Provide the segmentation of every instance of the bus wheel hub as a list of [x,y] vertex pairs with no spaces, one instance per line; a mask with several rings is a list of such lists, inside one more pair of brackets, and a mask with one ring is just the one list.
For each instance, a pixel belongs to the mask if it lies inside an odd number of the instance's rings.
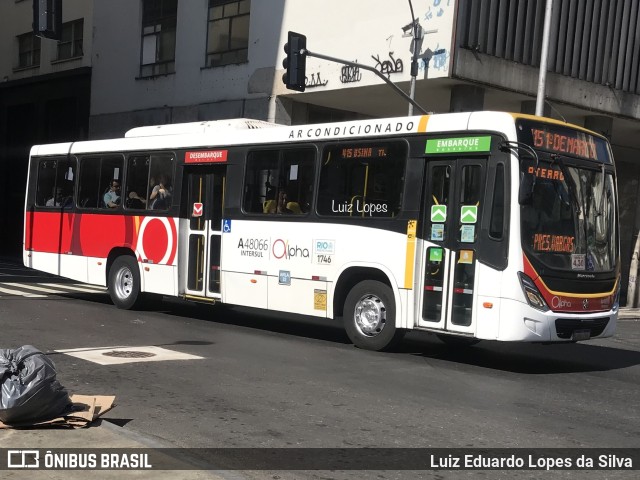
[[381,299],[374,295],[365,295],[357,302],[354,314],[354,319],[357,327],[364,336],[374,336],[379,334],[385,326],[386,318],[386,308]]

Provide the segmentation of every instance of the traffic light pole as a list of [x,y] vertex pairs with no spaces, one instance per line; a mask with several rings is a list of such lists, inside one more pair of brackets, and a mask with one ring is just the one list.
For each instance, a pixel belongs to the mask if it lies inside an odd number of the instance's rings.
[[381,72],[370,66],[357,63],[317,53],[312,52],[306,49],[300,50],[300,54],[346,65],[363,69],[371,72],[375,74],[388,84],[390,86],[400,95],[404,98],[412,105],[425,115],[431,113],[427,111],[413,99],[381,73]]

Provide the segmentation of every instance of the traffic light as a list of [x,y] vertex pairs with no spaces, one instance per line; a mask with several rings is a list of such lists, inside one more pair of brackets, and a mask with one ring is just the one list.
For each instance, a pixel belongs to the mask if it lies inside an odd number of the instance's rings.
[[288,31],[288,40],[284,47],[285,52],[287,55],[283,62],[283,66],[285,70],[283,77],[283,81],[288,89],[294,90],[302,92],[305,90],[306,64],[306,36],[294,32]]
[[33,31],[35,35],[45,38],[59,40],[61,39],[62,27],[62,0],[33,0]]

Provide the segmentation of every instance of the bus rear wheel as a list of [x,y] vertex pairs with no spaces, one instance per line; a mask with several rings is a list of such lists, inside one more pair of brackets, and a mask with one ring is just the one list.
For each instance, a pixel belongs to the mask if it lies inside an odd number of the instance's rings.
[[355,346],[364,349],[377,351],[390,350],[400,342],[405,334],[405,330],[396,328],[396,310],[394,297],[391,288],[382,282],[371,280],[366,280],[355,285],[348,294],[345,301],[343,322],[347,335]]
[[131,309],[139,305],[142,299],[140,291],[140,275],[137,263],[133,257],[127,256],[119,256],[113,263],[109,272],[109,279],[108,290],[113,303],[117,308],[124,309]]

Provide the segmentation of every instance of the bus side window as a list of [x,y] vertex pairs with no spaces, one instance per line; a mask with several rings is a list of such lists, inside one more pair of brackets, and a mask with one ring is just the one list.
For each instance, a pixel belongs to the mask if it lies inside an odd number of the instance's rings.
[[80,162],[78,186],[78,206],[82,208],[104,208],[104,194],[108,191],[111,180],[121,181],[123,160],[122,155],[106,155],[84,156],[80,158]]
[[244,187],[243,210],[247,213],[275,213],[276,199],[279,178],[278,174],[279,154],[279,150],[262,150],[249,152],[247,159],[247,164],[244,182]]
[[282,156],[282,174],[280,183],[283,187],[282,189],[285,193],[285,200],[279,213],[285,213],[297,215],[307,214],[310,210],[311,197],[314,181],[314,167],[315,151],[311,149],[296,149],[294,150],[284,150]]
[[155,210],[166,210],[171,207],[173,198],[173,187],[174,155],[166,153],[158,153],[150,156],[150,164],[148,184],[147,208]]
[[38,165],[38,170],[36,192],[36,206],[42,207],[47,206],[47,202],[55,193],[55,185],[57,164],[57,160],[47,159],[49,160],[41,160]]
[[51,159],[41,161],[38,166],[38,171],[36,193],[36,205],[46,207],[71,208],[73,204],[73,199],[75,180],[76,160],[64,158],[59,160]]
[[311,148],[298,149],[260,150],[249,152],[247,160],[247,167],[244,180],[244,190],[243,209],[245,213],[261,213],[270,215],[287,214],[301,215],[309,212],[314,180],[315,149]]
[[503,235],[505,219],[505,183],[504,164],[500,163],[496,167],[494,189],[492,202],[489,235],[491,238],[498,239],[502,239]]
[[150,162],[149,155],[133,155],[128,158],[127,169],[127,177],[125,187],[123,191],[125,196],[124,204],[126,209],[146,209],[148,202],[148,195],[147,195],[149,176],[149,166]]
[[346,142],[329,146],[324,149],[319,184],[317,212],[321,215],[360,218],[365,219],[396,216],[400,211],[404,189],[404,179],[407,155],[407,147],[403,142],[389,141],[378,141],[374,142]]

